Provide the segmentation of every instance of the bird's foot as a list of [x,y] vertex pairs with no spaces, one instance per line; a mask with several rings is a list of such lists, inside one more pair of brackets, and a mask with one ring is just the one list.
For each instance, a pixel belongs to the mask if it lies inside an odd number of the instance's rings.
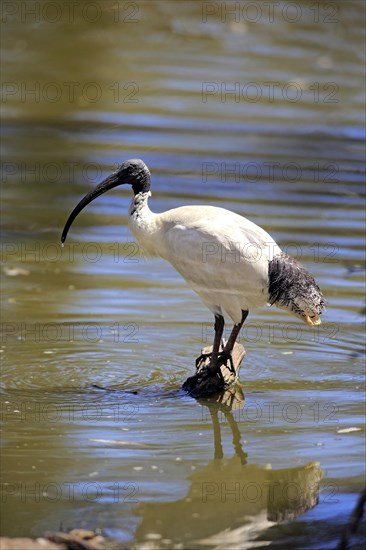
[[224,350],[220,352],[219,352],[217,360],[209,367],[211,371],[219,370],[221,374],[221,366],[224,365],[227,367],[232,374],[235,374],[235,370],[231,353]]
[[[235,375],[236,373],[231,352],[228,352],[224,351],[222,352],[224,361],[223,362],[228,368],[231,373]],[[227,364],[228,360],[229,362],[229,367]]]
[[[227,365],[228,360],[230,364],[228,367],[231,372],[235,374],[235,371],[231,353],[224,350],[218,353],[218,356],[216,361],[210,365],[210,369],[215,370],[223,365]],[[207,358],[212,358],[212,352],[208,353],[203,353],[196,359],[195,364],[197,370],[205,362]]]
[[203,371],[202,371],[200,375],[201,377],[201,381],[206,381],[209,379],[213,380],[211,379],[218,377],[218,380],[219,378],[221,384],[225,385],[225,380],[221,371],[221,370],[220,366],[210,365],[210,366]]
[[[212,361],[212,353],[206,353],[202,354],[197,358],[196,363],[196,369],[199,371],[201,368],[202,379],[206,379],[217,375],[220,379],[223,384],[225,384],[225,379],[223,374],[221,368],[224,364],[227,367],[231,374],[236,375],[232,357],[230,353],[224,350],[218,353],[217,359],[216,357],[214,361]],[[205,367],[207,368],[202,368],[204,364],[209,357],[211,359],[210,364]]]
[[197,369],[199,369],[204,362],[205,364],[205,362],[207,358],[211,358],[212,354],[211,352],[209,353],[202,353],[195,361],[196,370]]

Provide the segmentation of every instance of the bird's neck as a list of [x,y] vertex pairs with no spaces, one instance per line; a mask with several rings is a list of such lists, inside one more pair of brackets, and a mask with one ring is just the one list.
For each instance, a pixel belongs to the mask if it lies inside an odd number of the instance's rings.
[[151,191],[137,193],[134,197],[131,202],[129,210],[129,220],[128,224],[134,236],[142,248],[149,254],[156,254],[160,253],[159,248],[160,239],[159,238],[159,224],[157,220],[158,216],[151,211],[148,205],[148,199],[151,195]]
[[145,218],[149,217],[152,213],[149,208],[148,203],[148,199],[151,195],[151,192],[149,190],[145,192],[140,192],[135,194],[131,202],[129,210],[129,216],[132,220],[136,221],[140,218]]

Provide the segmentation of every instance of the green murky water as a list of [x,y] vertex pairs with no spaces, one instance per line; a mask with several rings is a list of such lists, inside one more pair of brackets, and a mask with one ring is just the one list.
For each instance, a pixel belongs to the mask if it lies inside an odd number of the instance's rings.
[[[4,7],[2,40],[3,108],[2,218],[3,222],[2,403],[3,432],[2,534],[37,536],[46,530],[82,526],[103,528],[108,536],[135,548],[245,548],[270,546],[278,548],[334,548],[364,483],[364,277],[363,234],[364,178],[363,79],[364,1],[273,3],[238,2],[229,14],[229,3],[166,1],[79,3],[71,11],[61,2],[13,2]],[[315,276],[329,302],[322,326],[312,330],[283,312],[267,309],[252,312],[239,338],[247,352],[241,374],[245,399],[244,408],[232,411],[190,399],[179,388],[194,369],[194,359],[213,334],[210,314],[172,268],[160,259],[142,259],[126,225],[130,190],[116,190],[94,202],[78,219],[63,250],[59,238],[64,223],[74,204],[118,163],[133,156],[143,158],[153,174],[151,208],[157,212],[185,204],[218,204],[248,217],[269,231],[282,247],[302,260]],[[92,383],[116,390],[108,393],[93,387]],[[351,547],[361,545],[361,533]]]

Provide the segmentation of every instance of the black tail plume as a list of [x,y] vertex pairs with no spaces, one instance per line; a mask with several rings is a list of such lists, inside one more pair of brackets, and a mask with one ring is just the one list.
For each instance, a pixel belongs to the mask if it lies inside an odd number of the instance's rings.
[[321,323],[320,318],[321,313],[325,310],[325,301],[319,288],[311,274],[295,259],[282,251],[269,262],[268,278],[269,276],[269,303],[288,310],[292,312],[310,325],[317,325]]

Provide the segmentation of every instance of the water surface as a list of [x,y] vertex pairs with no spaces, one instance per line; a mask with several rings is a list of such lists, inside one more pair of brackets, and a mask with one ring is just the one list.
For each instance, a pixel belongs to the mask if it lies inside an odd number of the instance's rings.
[[[222,16],[223,3],[212,3],[214,14],[201,2],[138,2],[114,4],[104,1],[98,22],[77,10],[71,19],[62,9],[60,19],[52,23],[46,11],[37,20],[20,13],[5,18],[2,41],[3,69],[8,85],[3,106],[3,307],[2,326],[3,498],[2,531],[4,535],[37,536],[50,529],[79,527],[102,528],[107,535],[133,548],[243,548],[271,546],[278,548],[334,548],[364,483],[364,252],[364,131],[363,126],[364,2],[315,3],[297,2],[298,12],[281,1],[272,19],[263,7],[259,19],[241,3],[240,14]],[[284,312],[269,308],[252,312],[239,338],[247,351],[240,377],[245,397],[244,408],[230,412],[189,398],[179,387],[194,370],[194,359],[213,336],[211,315],[179,276],[164,260],[142,258],[126,226],[131,190],[115,190],[90,205],[74,224],[64,249],[60,245],[60,234],[67,215],[79,199],[124,159],[143,158],[153,174],[151,208],[158,212],[186,204],[208,204],[226,207],[264,227],[286,251],[298,257],[313,273],[329,302],[321,327],[310,329]],[[115,390],[102,391],[92,384]],[[352,547],[361,544],[361,534]]]

